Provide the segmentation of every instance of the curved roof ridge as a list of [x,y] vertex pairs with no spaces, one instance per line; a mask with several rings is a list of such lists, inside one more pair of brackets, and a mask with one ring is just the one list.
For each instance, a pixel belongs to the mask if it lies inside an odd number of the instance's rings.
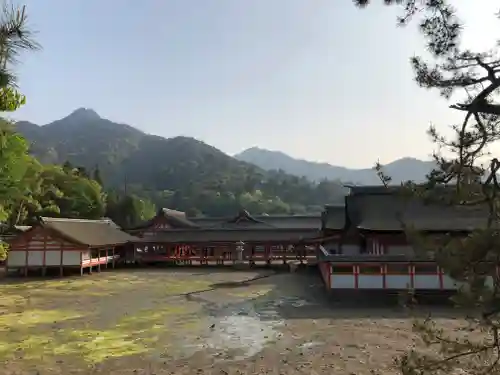
[[273,225],[266,222],[262,220],[260,220],[251,215],[247,210],[243,209],[241,210],[240,210],[237,216],[225,222],[225,223],[230,224],[235,224],[241,221],[241,220],[245,220],[258,224],[263,224],[267,225],[271,227],[275,227]]

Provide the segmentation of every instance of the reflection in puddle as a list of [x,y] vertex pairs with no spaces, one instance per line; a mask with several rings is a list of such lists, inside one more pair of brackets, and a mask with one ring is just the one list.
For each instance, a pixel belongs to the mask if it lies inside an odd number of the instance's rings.
[[217,322],[208,338],[206,340],[208,347],[226,352],[233,349],[240,349],[243,353],[242,355],[233,359],[238,360],[246,359],[253,356],[261,351],[270,343],[276,340],[278,336],[277,327],[283,325],[283,320],[261,320],[257,311],[252,311],[238,312],[238,313],[224,317]]
[[[181,339],[184,341],[183,354],[188,356],[200,351],[210,349],[217,353],[215,357],[221,360],[244,360],[256,355],[270,345],[274,345],[286,339],[279,328],[285,325],[283,313],[289,308],[296,309],[310,304],[310,302],[297,297],[255,299],[238,302],[227,303],[227,299],[217,303],[209,297],[198,295],[190,298],[191,301],[196,301],[202,304],[205,312],[206,324],[206,330],[197,337],[195,342],[186,336]],[[303,350],[312,347],[317,343],[309,343],[304,345]],[[298,338],[288,337],[294,341]]]
[[228,306],[222,309],[212,309],[211,315],[213,316],[213,326],[208,336],[205,340],[205,346],[226,353],[231,350],[238,349],[244,354],[233,359],[240,360],[249,358],[259,353],[267,346],[274,343],[283,337],[278,328],[284,325],[284,321],[277,309],[287,307],[300,307],[310,304],[306,301],[298,298],[280,298],[255,303],[255,301],[247,301]]

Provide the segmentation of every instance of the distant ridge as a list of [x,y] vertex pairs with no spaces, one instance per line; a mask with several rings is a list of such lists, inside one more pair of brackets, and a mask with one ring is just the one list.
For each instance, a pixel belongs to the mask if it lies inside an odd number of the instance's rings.
[[[351,169],[326,163],[313,162],[301,159],[294,158],[280,151],[272,151],[256,147],[252,147],[234,156],[236,159],[250,163],[267,170],[283,170],[284,172],[298,176],[303,176],[313,181],[319,181],[323,179],[338,180],[355,184],[364,185],[379,185],[381,182],[373,168],[357,169]],[[393,183],[399,183],[403,181],[412,180],[416,182],[423,182],[427,174],[431,171],[435,164],[431,161],[424,161],[409,157],[404,157],[384,166],[384,172],[393,179]]]

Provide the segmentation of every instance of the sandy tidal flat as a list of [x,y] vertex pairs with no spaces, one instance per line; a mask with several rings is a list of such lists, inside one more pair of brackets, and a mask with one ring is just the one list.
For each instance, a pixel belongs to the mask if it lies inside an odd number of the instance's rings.
[[[125,270],[80,277],[46,280],[16,281],[0,284],[0,360],[3,364],[0,374],[32,374],[34,370],[42,374],[266,374],[371,374],[377,370],[385,374],[395,373],[392,362],[394,356],[405,351],[413,344],[412,318],[396,307],[350,307],[332,303],[322,287],[320,279],[315,274],[277,274],[241,271],[160,269],[156,270]],[[440,311],[438,321],[451,328],[458,327],[458,320]],[[241,285],[232,283],[268,275],[262,279]]]

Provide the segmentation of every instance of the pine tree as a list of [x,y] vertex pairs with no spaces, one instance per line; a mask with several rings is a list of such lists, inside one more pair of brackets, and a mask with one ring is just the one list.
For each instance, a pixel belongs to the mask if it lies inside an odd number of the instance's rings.
[[[435,61],[430,63],[419,57],[411,58],[417,84],[424,88],[438,90],[446,99],[457,93],[463,92],[463,102],[451,105],[453,109],[463,112],[464,117],[462,122],[453,126],[453,138],[444,137],[432,126],[428,133],[441,150],[446,149],[451,157],[436,152],[435,157],[438,167],[429,175],[426,186],[412,189],[416,195],[424,192],[427,199],[445,200],[447,204],[471,206],[470,209],[484,209],[487,217],[483,225],[465,238],[449,238],[438,246],[434,244],[432,248],[440,265],[452,276],[463,283],[464,287],[456,298],[456,302],[473,309],[474,313],[469,319],[470,325],[466,334],[461,336],[444,330],[431,320],[418,323],[415,328],[426,345],[433,350],[424,352],[412,351],[397,359],[403,374],[450,374],[454,373],[481,374],[500,374],[500,283],[497,267],[500,263],[500,236],[499,225],[500,185],[497,179],[500,161],[488,154],[487,149],[500,138],[500,104],[493,102],[500,89],[500,57],[498,53],[498,44],[490,51],[472,51],[463,49],[459,42],[462,26],[449,2],[445,0],[388,0],[383,3],[401,5],[404,10],[399,22],[404,25],[413,18],[420,17],[420,26]],[[425,250],[428,246],[422,236],[413,236],[416,249]],[[356,5],[363,6],[369,4],[369,0],[355,0]],[[487,285],[488,276],[492,278],[493,285]],[[441,189],[448,185],[452,190],[451,195],[448,189]],[[383,182],[389,181],[381,174]],[[487,161],[484,166],[479,161]]]

